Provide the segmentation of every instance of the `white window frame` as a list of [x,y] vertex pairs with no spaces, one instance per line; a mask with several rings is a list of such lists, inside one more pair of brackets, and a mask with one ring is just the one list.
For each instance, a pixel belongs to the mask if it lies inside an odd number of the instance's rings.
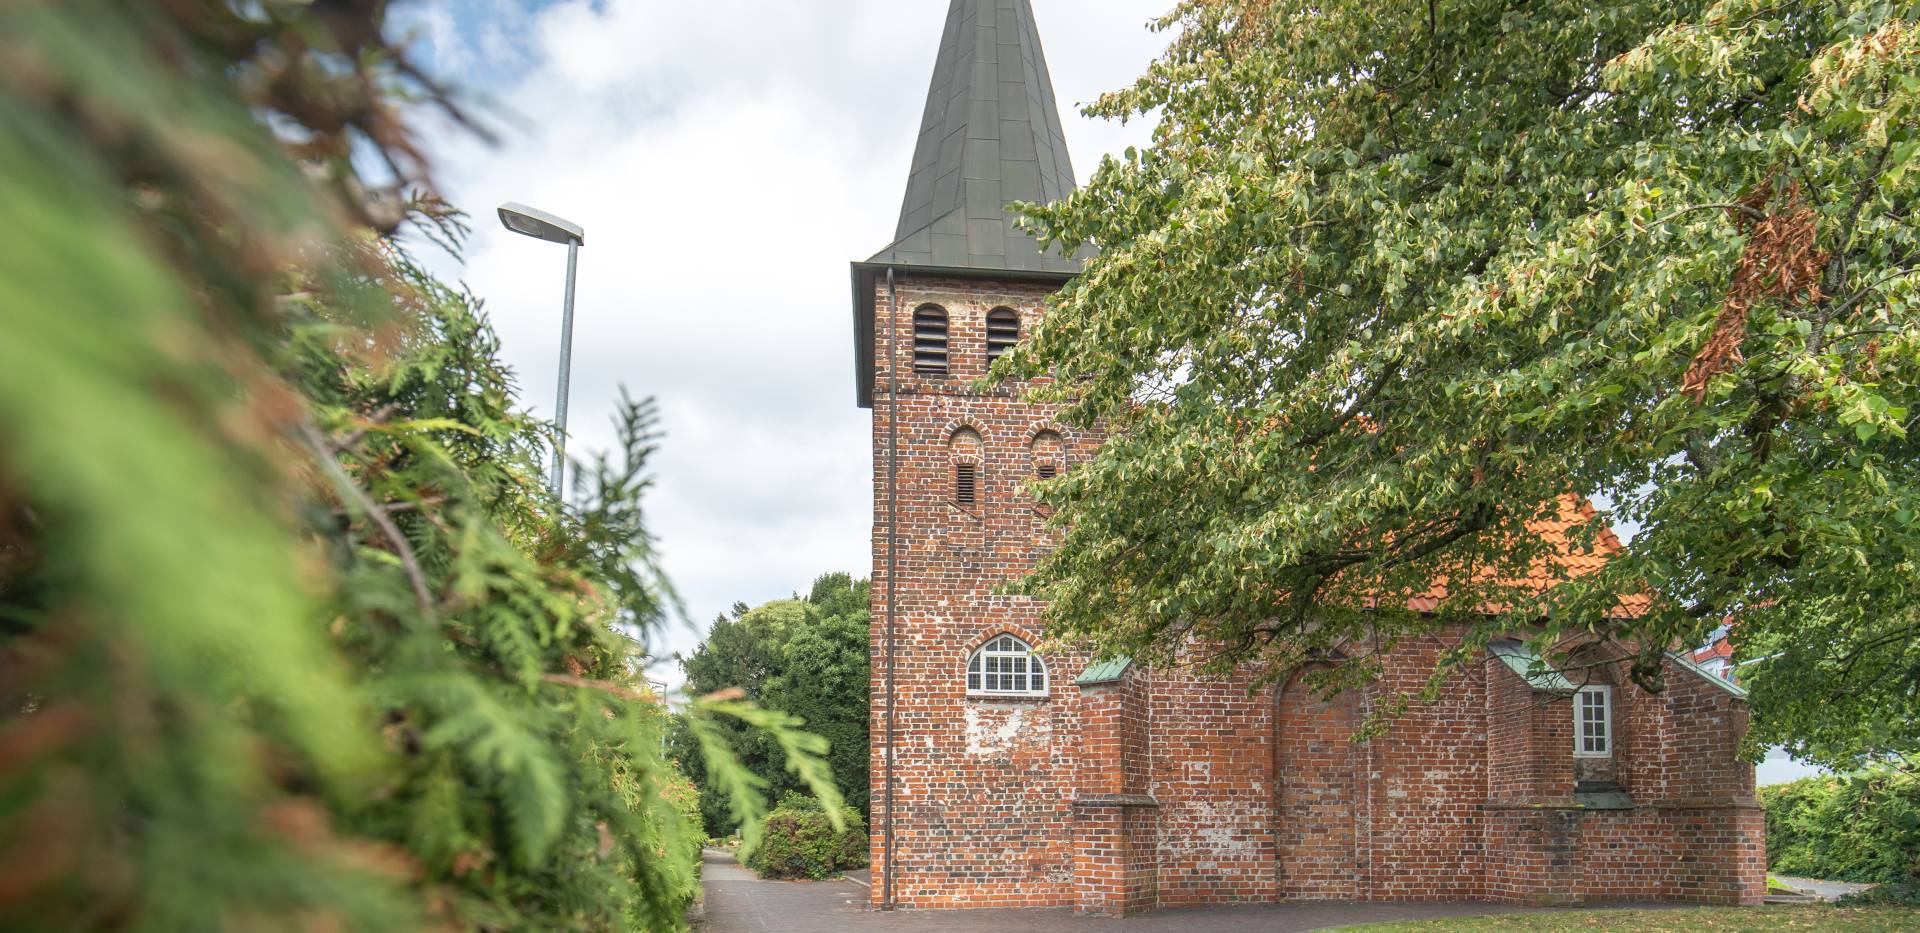
[[[1611,685],[1593,685],[1580,688],[1575,694],[1573,707],[1574,731],[1574,755],[1578,758],[1602,759],[1612,757],[1614,744],[1614,711]],[[1587,697],[1599,696],[1602,749],[1597,751],[1588,749],[1587,732],[1589,703]]]
[[1023,638],[1004,632],[990,639],[970,656],[965,673],[966,694],[971,697],[1045,698],[1050,696],[1050,675],[1043,660]]

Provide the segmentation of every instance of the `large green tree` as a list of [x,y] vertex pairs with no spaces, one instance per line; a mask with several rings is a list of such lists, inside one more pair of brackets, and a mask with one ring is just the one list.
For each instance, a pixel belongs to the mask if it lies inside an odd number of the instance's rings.
[[[1351,662],[1317,680],[1329,688],[1366,678],[1376,649],[1446,622],[1468,626],[1454,664],[1499,631],[1610,636],[1636,652],[1635,679],[1660,689],[1660,654],[1733,618],[1763,740],[1830,762],[1920,746],[1919,452],[1909,431],[1920,410],[1919,232],[1912,214],[1920,178],[1920,5],[1900,0],[1186,0],[1161,25],[1178,35],[1142,80],[1091,108],[1104,116],[1161,115],[1151,148],[1105,162],[1085,190],[1033,216],[1044,236],[1103,249],[1001,373],[1068,375],[1039,394],[1069,402],[1069,416],[1114,432],[1094,461],[1043,488],[1066,535],[1032,581],[1051,606],[1052,633],[1108,653],[1167,657],[1186,644],[1214,645],[1214,667],[1256,661],[1276,673],[1339,649]],[[1629,547],[1603,571],[1539,593],[1510,583],[1546,546],[1523,528],[1572,492],[1603,506],[1574,536],[1585,546],[1609,523],[1632,531]],[[1432,617],[1400,608],[1440,577],[1451,585]],[[1621,619],[1623,598],[1657,593],[1648,612]]]
[[[827,742],[826,760],[845,801],[865,816],[869,805],[869,630],[868,583],[841,572],[818,577],[805,598],[780,599],[752,609],[742,604],[715,620],[704,643],[682,662],[689,692],[696,695],[737,694],[768,710],[787,715]],[[809,790],[789,768],[787,751],[765,734],[739,725],[724,726],[729,746],[773,798]],[[718,835],[734,824],[730,785],[712,775],[683,730],[674,740],[674,755],[699,786],[702,813],[710,830]]]

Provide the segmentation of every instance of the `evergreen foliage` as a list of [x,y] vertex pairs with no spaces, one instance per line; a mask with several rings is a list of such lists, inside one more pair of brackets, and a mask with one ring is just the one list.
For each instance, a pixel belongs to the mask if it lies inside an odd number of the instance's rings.
[[[818,577],[806,597],[775,601],[756,608],[737,603],[730,614],[716,619],[704,644],[682,662],[691,693],[740,696],[794,717],[827,742],[826,761],[846,803],[864,817],[869,807],[869,659],[868,584],[842,572]],[[719,726],[713,734],[776,799],[807,790],[792,774],[779,743],[739,726]],[[731,809],[729,784],[712,779],[699,757],[700,743],[692,727],[675,730],[672,755],[701,787],[701,808],[709,831],[718,836],[737,822]]]
[[822,880],[836,876],[844,870],[867,866],[869,857],[869,838],[866,825],[861,815],[850,807],[842,807],[840,825],[834,824],[818,800],[790,793],[765,819],[761,842],[747,857],[745,864],[763,877],[788,879],[799,878]]
[[1920,775],[1890,767],[1878,767],[1845,776],[1818,776],[1760,789],[1760,796],[1767,813],[1769,868],[1780,875],[1903,886],[1909,890],[1920,886]]
[[[543,489],[548,428],[521,413],[479,303],[421,273],[393,235],[459,236],[459,217],[424,195],[425,167],[407,120],[421,100],[461,111],[381,37],[383,3],[33,1],[0,5],[0,309],[0,927],[71,930],[675,929],[697,887],[698,843],[690,787],[663,753],[668,711],[638,678],[648,634],[674,611],[641,510],[654,438],[650,405],[625,403],[617,426],[624,447],[585,469],[570,510]],[[688,719],[767,728],[802,780],[831,795],[820,740],[793,730],[791,719],[740,703],[697,702]],[[757,826],[765,804],[749,785],[734,800],[740,819]],[[382,161],[400,183],[378,190],[354,166]]]
[[761,844],[747,859],[747,865],[763,877],[779,879],[803,878],[821,880],[834,877],[846,869],[865,867],[867,839],[865,823],[856,811],[842,807],[842,821],[838,829],[825,812],[816,807],[808,809],[777,808],[766,817]]
[[[1028,588],[1049,601],[1049,634],[1105,654],[1160,660],[1202,643],[1213,671],[1253,662],[1278,677],[1312,659],[1346,658],[1308,677],[1325,690],[1365,682],[1397,641],[1459,621],[1473,630],[1444,663],[1473,660],[1497,632],[1530,632],[1543,650],[1572,635],[1609,637],[1634,655],[1634,680],[1659,691],[1665,650],[1696,645],[1731,616],[1756,718],[1751,740],[1842,767],[1920,746],[1920,453],[1911,431],[1920,411],[1920,224],[1920,4],[1885,0],[1185,0],[1160,24],[1178,36],[1142,79],[1090,109],[1114,117],[1161,114],[1152,147],[1104,163],[1085,190],[1031,215],[1044,238],[1102,249],[994,377],[1060,375],[1036,392],[1112,437],[1093,461],[1040,488],[1064,535]],[[1584,548],[1610,524],[1638,532],[1605,570],[1538,593],[1530,577],[1547,544],[1525,529],[1571,493],[1592,497],[1603,509],[1572,532]],[[1446,586],[1434,616],[1404,610],[1438,581]],[[1644,614],[1625,607],[1648,592],[1658,597]]]

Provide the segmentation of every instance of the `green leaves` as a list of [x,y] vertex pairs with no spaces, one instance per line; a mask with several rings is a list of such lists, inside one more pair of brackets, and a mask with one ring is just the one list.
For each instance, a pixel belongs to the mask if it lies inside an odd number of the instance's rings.
[[701,648],[681,662],[687,676],[687,690],[695,695],[739,696],[761,707],[744,713],[726,704],[708,709],[712,723],[697,737],[688,723],[675,734],[673,754],[701,788],[702,811],[712,834],[723,835],[741,826],[732,786],[710,771],[699,752],[701,743],[718,742],[760,781],[755,795],[777,797],[800,793],[817,796],[816,786],[835,786],[833,793],[864,814],[868,804],[869,637],[867,583],[837,572],[818,578],[805,599],[777,600],[753,609],[738,605],[732,615],[715,620]]
[[[1050,634],[1107,654],[1168,658],[1194,636],[1224,647],[1217,668],[1258,661],[1277,671],[1302,657],[1423,630],[1428,618],[1399,609],[1447,579],[1432,616],[1477,632],[1598,632],[1640,645],[1645,665],[1733,616],[1743,657],[1773,657],[1752,675],[1760,740],[1804,739],[1839,759],[1920,744],[1911,725],[1873,733],[1841,720],[1877,705],[1920,715],[1903,675],[1919,538],[1894,515],[1920,511],[1908,423],[1920,397],[1920,324],[1912,316],[1920,255],[1913,174],[1890,171],[1912,159],[1920,28],[1899,5],[1627,2],[1449,3],[1374,2],[1185,2],[1165,60],[1101,109],[1165,114],[1153,149],[1103,168],[1086,190],[1031,216],[1045,235],[1104,247],[1004,367],[1008,374],[1085,373],[1065,417],[1114,432],[1099,457],[1043,492],[1065,536],[1026,588],[1050,600]],[[1551,551],[1532,530],[1569,493],[1604,505],[1599,521],[1636,532],[1604,570],[1572,575],[1547,592],[1526,577]],[[1698,402],[1680,389],[1700,359],[1715,376]],[[1661,600],[1633,619],[1617,608],[1657,584]],[[1794,289],[1777,287],[1787,269],[1814,271]]]
[[[691,789],[662,754],[669,712],[641,681],[648,633],[677,610],[643,519],[654,427],[648,403],[626,401],[616,425],[621,446],[586,470],[569,512],[543,488],[549,429],[523,412],[478,302],[426,275],[387,234],[405,220],[456,238],[463,224],[439,202],[377,191],[354,170],[371,148],[418,167],[406,119],[438,99],[382,40],[381,4],[315,18],[310,6],[75,2],[0,5],[0,94],[0,202],[13,218],[0,244],[0,721],[15,753],[0,779],[0,819],[33,832],[0,841],[0,860],[38,866],[10,887],[0,926],[130,930],[332,928],[671,929],[683,926],[701,841]],[[783,738],[811,777],[818,746],[792,733]]]
[[1762,789],[1760,795],[1767,812],[1769,869],[1781,874],[1876,884],[1920,884],[1920,785],[1920,777],[1893,766],[1882,766],[1855,773],[1814,777]]
[[563,830],[571,802],[563,767],[545,738],[519,721],[521,714],[496,702],[480,684],[464,677],[445,677],[432,699],[438,719],[423,735],[429,750],[444,750],[456,755],[475,776],[475,783],[489,789],[507,815],[513,855],[523,868],[542,864]]

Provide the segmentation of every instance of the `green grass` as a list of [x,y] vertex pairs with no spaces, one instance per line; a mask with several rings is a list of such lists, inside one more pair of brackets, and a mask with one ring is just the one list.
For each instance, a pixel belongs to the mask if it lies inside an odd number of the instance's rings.
[[1350,929],[1370,933],[1559,933],[1768,933],[1772,931],[1852,931],[1856,933],[1890,933],[1920,930],[1920,908],[1886,908],[1795,907],[1719,908],[1664,910],[1576,911],[1361,926]]

